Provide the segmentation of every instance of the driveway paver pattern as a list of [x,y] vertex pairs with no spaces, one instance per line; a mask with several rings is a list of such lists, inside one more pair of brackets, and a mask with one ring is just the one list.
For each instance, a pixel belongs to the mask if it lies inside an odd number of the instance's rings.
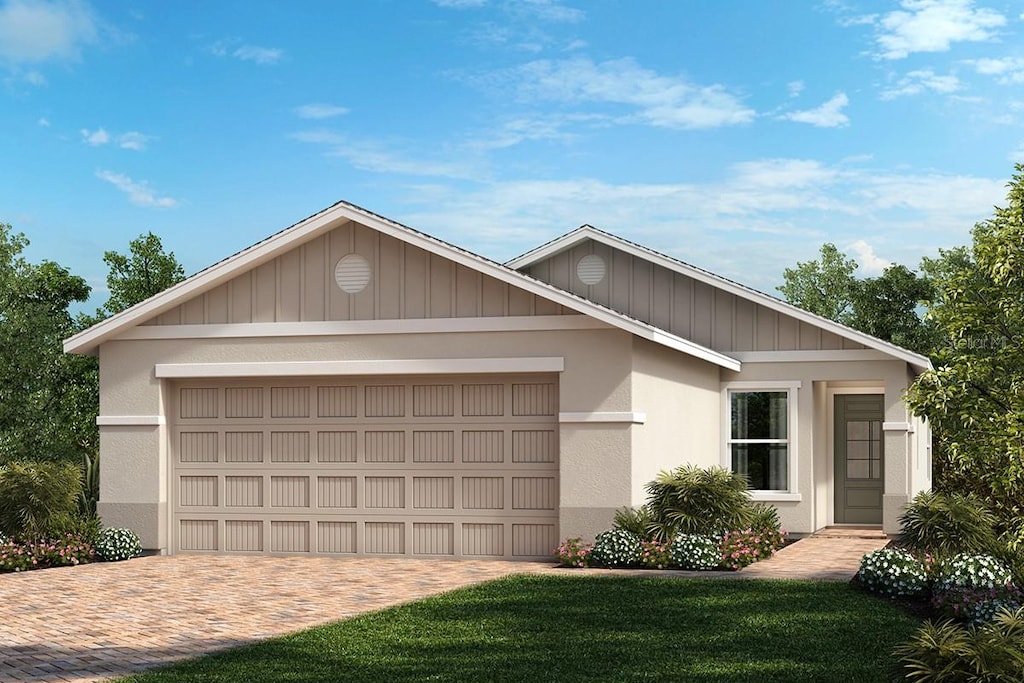
[[122,563],[104,563],[15,574],[0,574],[0,682],[98,681],[166,663],[248,643],[513,574],[550,572],[565,576],[623,574],[646,576],[814,579],[849,580],[857,570],[861,555],[888,542],[882,533],[844,535],[814,535],[785,548],[774,557],[738,572],[669,572],[557,569],[548,563],[360,558],[177,555],[144,557]]

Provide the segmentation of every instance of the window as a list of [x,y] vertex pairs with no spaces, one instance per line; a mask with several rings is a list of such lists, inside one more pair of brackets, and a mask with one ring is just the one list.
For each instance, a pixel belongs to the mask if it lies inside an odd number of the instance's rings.
[[735,383],[726,389],[728,414],[725,458],[732,471],[745,476],[751,490],[784,492],[793,490],[795,474],[791,453],[795,450],[793,441],[796,386],[748,386],[744,383]]

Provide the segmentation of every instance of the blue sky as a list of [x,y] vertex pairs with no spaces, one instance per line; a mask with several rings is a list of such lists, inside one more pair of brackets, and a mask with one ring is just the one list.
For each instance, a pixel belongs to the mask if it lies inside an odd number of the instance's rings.
[[850,0],[681,2],[634,0],[371,0],[336,2],[87,2],[83,0],[0,0],[0,219],[30,237],[29,259],[53,259],[88,279],[103,301],[104,250],[125,251],[129,240],[150,229],[192,273],[343,198],[497,260],[505,260],[586,222],[771,293],[786,266],[814,257],[823,241],[835,242],[873,275],[891,261],[913,266],[939,248],[969,243],[971,227],[1003,202],[1014,162],[1024,160],[1024,2],[1005,0]]

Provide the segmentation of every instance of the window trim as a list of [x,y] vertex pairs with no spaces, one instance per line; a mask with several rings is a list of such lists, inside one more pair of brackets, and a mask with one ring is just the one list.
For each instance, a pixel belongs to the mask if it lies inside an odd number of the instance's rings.
[[[759,501],[800,501],[802,497],[798,490],[798,438],[799,390],[802,386],[802,382],[798,380],[778,381],[737,381],[722,383],[721,388],[721,437],[721,465],[732,472],[732,461],[731,444],[736,443],[785,443],[787,447],[787,470],[788,488],[784,490],[772,490],[750,489],[751,499]],[[757,391],[785,391],[787,395],[787,439],[749,439],[733,440],[731,432],[731,394],[736,393],[756,392]]]

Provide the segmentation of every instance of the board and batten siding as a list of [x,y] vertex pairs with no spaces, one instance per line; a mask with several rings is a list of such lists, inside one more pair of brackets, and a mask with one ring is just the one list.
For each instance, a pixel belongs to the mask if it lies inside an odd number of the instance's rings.
[[[574,311],[354,222],[349,222],[172,309],[143,324],[162,325],[369,320],[519,316],[575,314]],[[354,294],[344,293],[335,282],[335,266],[347,254],[359,254],[370,264],[371,278],[364,290]]]
[[[864,346],[756,303],[605,244],[588,239],[568,250],[561,252],[521,270],[526,274],[720,352],[860,349]],[[595,285],[586,285],[576,276],[576,267],[581,258],[591,254],[599,255],[606,264],[605,277]]]

